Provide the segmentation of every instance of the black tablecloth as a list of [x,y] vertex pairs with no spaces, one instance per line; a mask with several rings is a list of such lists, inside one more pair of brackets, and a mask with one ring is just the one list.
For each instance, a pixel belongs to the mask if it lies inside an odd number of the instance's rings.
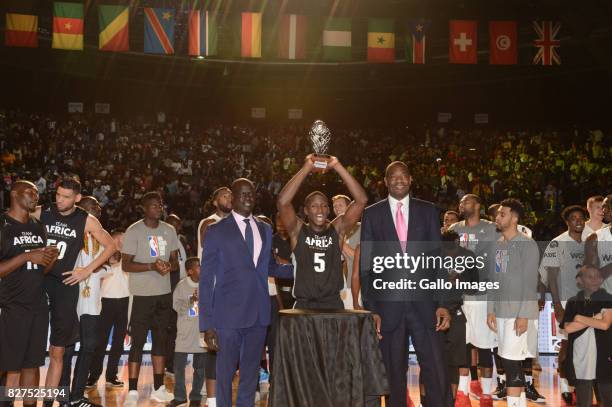
[[388,382],[371,314],[365,311],[282,310],[280,314],[279,323],[276,335],[269,402],[271,407],[363,407],[367,396],[388,394]]

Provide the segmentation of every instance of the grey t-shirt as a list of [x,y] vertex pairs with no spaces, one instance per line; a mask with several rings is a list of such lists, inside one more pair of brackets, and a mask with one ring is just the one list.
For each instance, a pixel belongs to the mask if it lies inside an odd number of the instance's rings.
[[502,236],[498,241],[496,246],[495,269],[492,280],[499,283],[499,290],[489,291],[488,312],[495,313],[498,318],[525,318],[536,320],[539,316],[537,283],[539,278],[538,272],[539,264],[539,250],[537,244],[534,240],[519,232],[511,241],[505,241]]
[[584,260],[585,242],[576,242],[567,231],[552,240],[548,245],[543,255],[540,266],[539,272],[543,283],[548,286],[548,274],[547,267],[555,268],[559,268],[557,283],[559,291],[559,296],[561,301],[566,301],[577,294],[580,291],[576,281],[576,276]]
[[[158,227],[154,229],[150,228],[145,225],[143,219],[131,225],[125,233],[122,253],[135,256],[133,261],[140,263],[153,263],[158,259],[169,261],[171,252],[178,249],[178,238],[174,227],[160,220]],[[130,293],[137,296],[149,296],[169,294],[171,291],[170,274],[162,276],[156,270],[148,270],[150,271],[135,273],[128,273]]]
[[177,313],[177,334],[175,348],[175,352],[190,353],[199,353],[206,352],[205,348],[200,346],[199,315],[198,300],[193,301],[194,293],[197,293],[199,283],[193,282],[188,275],[178,283],[173,293],[173,308]]

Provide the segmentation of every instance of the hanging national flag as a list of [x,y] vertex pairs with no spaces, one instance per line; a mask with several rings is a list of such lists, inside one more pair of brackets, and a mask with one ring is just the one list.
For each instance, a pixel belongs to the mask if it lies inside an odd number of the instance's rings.
[[242,14],[241,49],[241,56],[248,58],[261,58],[261,51],[262,13],[244,12]]
[[54,9],[52,48],[58,49],[75,50],[83,50],[83,5],[78,3],[54,2]]
[[305,59],[306,55],[306,41],[307,17],[303,15],[290,14],[281,16],[281,22],[279,31],[278,46],[278,58],[287,59],[293,60],[298,59]]
[[174,52],[173,44],[174,40],[174,20],[175,22],[174,10],[170,9],[150,8],[144,8],[145,20],[145,30],[144,53],[172,55]]
[[38,26],[38,16],[21,14],[7,13],[6,16],[5,46],[20,47],[38,47],[38,38],[37,34]]
[[557,39],[561,26],[561,22],[545,21],[539,22],[535,21],[532,23],[538,39],[534,40],[534,45],[538,50],[533,60],[534,64],[546,65],[549,66],[555,64],[560,65],[561,63],[560,57],[556,49],[560,47],[560,40]]
[[352,43],[351,34],[351,20],[348,18],[329,18],[325,26],[323,34],[323,60],[330,61],[347,61],[352,59],[352,52],[351,47]]
[[430,21],[422,20],[418,20],[409,22],[409,28],[407,40],[406,55],[406,60],[414,64],[424,64],[426,59],[426,34],[430,25]]
[[217,26],[216,19],[209,11],[201,10],[195,10],[189,12],[189,56],[212,56],[217,54]]
[[99,5],[99,49],[103,51],[113,51],[120,52],[129,50],[129,7],[110,5]]
[[467,64],[477,64],[477,22],[473,20],[450,20],[450,38],[449,55],[450,63]]
[[392,19],[370,19],[368,23],[368,41],[367,58],[369,62],[394,62],[395,58],[395,42],[394,23]]
[[489,24],[490,46],[490,64],[505,65],[517,64],[517,23],[514,21],[490,21]]

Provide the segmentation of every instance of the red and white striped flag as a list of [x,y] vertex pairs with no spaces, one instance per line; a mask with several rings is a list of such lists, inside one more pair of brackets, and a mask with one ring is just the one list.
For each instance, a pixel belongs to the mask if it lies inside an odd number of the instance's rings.
[[305,59],[306,55],[306,37],[307,17],[303,15],[290,14],[288,15],[283,15],[281,19],[278,42],[278,57],[284,59],[296,60],[297,59]]

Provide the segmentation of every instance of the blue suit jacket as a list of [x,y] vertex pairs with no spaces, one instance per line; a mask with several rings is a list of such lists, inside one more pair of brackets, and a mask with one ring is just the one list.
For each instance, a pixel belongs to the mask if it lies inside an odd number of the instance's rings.
[[272,254],[272,227],[254,218],[262,240],[262,246],[257,265],[254,265],[241,232],[233,216],[230,215],[207,229],[204,240],[199,288],[200,331],[219,328],[230,329],[246,328],[254,326],[266,326],[270,324],[270,302],[268,288],[268,277],[293,278],[293,266],[277,264]]
[[[381,330],[389,331],[395,328],[406,311],[411,309],[417,312],[420,319],[426,326],[435,326],[435,309],[437,305],[434,301],[433,296],[425,297],[430,294],[421,295],[407,306],[406,293],[401,293],[394,297],[392,293],[383,300],[376,298],[372,284],[372,280],[381,276],[372,272],[372,260],[374,256],[392,256],[401,251],[399,241],[394,224],[388,199],[384,199],[368,207],[364,210],[361,227],[360,278],[362,282],[362,296],[365,308],[380,315],[382,320]],[[441,236],[439,214],[433,203],[410,197],[409,201],[408,230],[408,255],[417,255],[422,251],[434,250],[438,246]],[[411,248],[411,241],[416,247]]]

